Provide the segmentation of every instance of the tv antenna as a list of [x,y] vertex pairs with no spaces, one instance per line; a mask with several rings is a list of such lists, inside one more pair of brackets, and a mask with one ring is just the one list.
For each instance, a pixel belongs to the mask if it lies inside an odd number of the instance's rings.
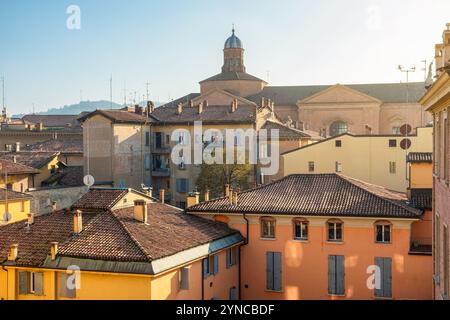
[[113,109],[112,103],[113,105],[112,98],[113,92],[112,94],[113,88],[113,77],[111,73],[110,82],[110,109]]
[[149,100],[149,89],[150,83],[147,81],[145,85],[146,85],[146,96],[148,102]]

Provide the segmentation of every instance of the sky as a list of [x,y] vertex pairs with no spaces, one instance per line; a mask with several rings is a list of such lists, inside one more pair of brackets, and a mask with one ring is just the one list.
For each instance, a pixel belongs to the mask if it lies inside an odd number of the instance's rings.
[[[113,81],[113,101],[124,103],[124,91],[129,103],[136,96],[141,101],[149,82],[150,100],[167,102],[189,93],[199,91],[198,82],[219,72],[223,62],[223,46],[235,23],[236,34],[243,42],[245,49],[245,63],[248,73],[269,81],[270,85],[296,85],[373,83],[406,81],[406,75],[398,70],[399,63],[406,68],[416,64],[416,72],[410,75],[410,81],[424,81],[424,60],[431,62],[434,57],[434,45],[442,41],[442,32],[450,18],[450,0],[444,0],[226,0],[70,0],[0,0],[0,75],[5,78],[5,98],[9,113],[16,114],[43,111],[49,108],[77,103],[81,100],[109,100],[111,74]],[[67,9],[74,5],[80,9],[80,16]]]

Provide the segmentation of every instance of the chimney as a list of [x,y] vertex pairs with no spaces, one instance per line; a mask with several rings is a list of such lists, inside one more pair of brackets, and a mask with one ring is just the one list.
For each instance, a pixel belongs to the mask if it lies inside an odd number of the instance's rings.
[[44,128],[44,126],[42,122],[40,122],[36,124],[36,130],[38,131],[42,131]]
[[228,184],[226,184],[224,190],[225,197],[229,197],[230,189],[230,185]]
[[21,143],[20,142],[16,142],[15,145],[15,152],[20,152],[21,147]]
[[13,157],[13,162],[16,163],[17,163],[17,158],[15,154]]
[[34,214],[32,213],[28,213],[27,215],[27,219],[28,225],[33,225],[34,223]]
[[135,105],[135,113],[139,115],[143,115],[143,108],[139,105]]
[[148,209],[145,200],[135,200],[134,203],[134,219],[145,224],[147,224],[148,218]]
[[52,210],[54,213],[57,209],[57,203],[58,202],[54,201],[52,203]]
[[12,261],[13,262],[17,260],[18,254],[18,244],[12,244],[10,247],[8,257],[8,261]]
[[193,108],[194,107],[194,103],[193,100],[189,100],[189,107]]
[[208,107],[209,105],[209,104],[208,100],[204,100],[203,105],[204,107]]
[[165,191],[164,189],[160,189],[159,194],[160,201],[163,205],[165,202]]
[[177,114],[180,115],[182,114],[183,110],[183,104],[181,103],[179,103],[177,109]]
[[210,191],[207,189],[206,188],[204,195],[204,201],[209,201],[209,195]]
[[75,234],[79,234],[83,231],[82,216],[82,211],[78,210],[75,210],[73,218],[73,233]]
[[190,192],[187,198],[187,206],[188,208],[193,206],[199,204],[199,199],[200,193],[196,192]]
[[151,101],[147,101],[147,114],[150,114],[154,112],[154,107],[155,107],[153,102]]
[[232,203],[233,205],[237,205],[238,203],[238,194],[237,192],[233,192],[232,195]]
[[229,197],[228,195],[229,199],[229,201],[232,205],[233,201],[233,197],[234,193],[231,187],[229,190]]
[[198,108],[198,114],[201,114],[203,112],[203,108],[204,104],[203,103],[199,103]]
[[51,260],[54,261],[56,260],[56,257],[58,253],[58,242],[51,242]]
[[153,189],[152,187],[148,187],[145,191],[145,192],[148,197],[152,197],[153,195]]

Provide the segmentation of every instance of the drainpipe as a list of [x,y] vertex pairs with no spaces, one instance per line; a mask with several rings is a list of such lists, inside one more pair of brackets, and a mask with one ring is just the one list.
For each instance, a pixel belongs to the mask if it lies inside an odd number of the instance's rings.
[[9,291],[9,273],[8,271],[3,264],[7,261],[8,261],[7,259],[1,262],[2,268],[2,270],[6,272],[6,300],[10,300],[8,299]]
[[204,291],[205,280],[203,276],[204,274],[204,264],[202,259],[201,262],[201,266],[202,264],[201,271],[201,279],[202,283],[201,288],[201,299],[202,301],[206,300],[204,298],[204,293],[205,289]]
[[[238,264],[239,269],[238,276],[239,290],[238,295],[240,301],[242,297],[242,282],[241,284],[242,275],[241,264],[242,266],[241,257],[241,250],[239,247],[239,266]],[[243,214],[243,218],[246,222],[246,236],[244,244],[244,246],[249,244],[249,221],[244,212]]]

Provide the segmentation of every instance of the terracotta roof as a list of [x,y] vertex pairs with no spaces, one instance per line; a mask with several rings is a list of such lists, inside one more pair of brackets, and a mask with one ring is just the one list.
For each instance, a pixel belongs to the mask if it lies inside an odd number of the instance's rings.
[[80,115],[37,115],[32,114],[28,115],[22,116],[22,120],[26,121],[26,122],[35,124],[43,122],[44,127],[63,127],[70,126],[74,127],[81,126],[77,119]]
[[[418,83],[409,83],[408,85],[404,83],[363,84],[356,84],[344,85],[350,88],[368,95],[387,103],[401,103],[409,101],[417,103],[426,91],[425,87],[425,83],[420,82]],[[295,106],[298,101],[302,100],[331,87],[331,85],[319,85],[315,86],[267,86],[258,94],[246,98],[259,103],[262,97],[268,98],[274,101],[276,105],[280,106],[289,105]]]
[[4,201],[6,198],[7,196],[8,200],[12,200],[31,199],[32,197],[32,196],[28,194],[23,193],[10,190],[7,190],[7,192],[4,188],[0,188],[0,201]]
[[149,203],[148,208],[148,225],[134,220],[133,207],[111,211],[107,209],[99,212],[84,211],[82,216],[83,222],[83,231],[77,235],[73,235],[73,214],[60,211],[35,217],[35,223],[28,228],[23,221],[0,227],[0,262],[7,257],[9,246],[15,243],[19,244],[17,265],[34,266],[42,266],[50,252],[50,242],[56,242],[60,243],[58,256],[65,257],[107,261],[130,262],[148,262],[168,256],[233,235],[239,235],[238,231],[228,228],[226,224],[183,213],[180,209],[159,203]]
[[0,153],[0,158],[5,160],[12,161],[16,160],[17,163],[23,164],[34,168],[39,169],[51,161],[58,156],[59,152],[48,152],[22,151],[20,152],[4,152]]
[[79,118],[79,121],[82,122],[95,115],[101,115],[109,119],[115,123],[143,124],[148,123],[155,120],[150,117],[148,117],[134,113],[126,111],[120,110],[97,110],[83,116]]
[[268,137],[270,137],[270,132],[274,129],[278,129],[279,131],[279,138],[282,139],[292,139],[311,138],[311,136],[305,132],[294,128],[289,127],[281,123],[276,122],[272,121],[266,121],[262,128],[260,129],[264,129],[268,131]]
[[432,163],[433,161],[432,152],[426,153],[413,152],[408,154],[408,159],[407,161],[411,163],[421,163],[425,162],[428,163]]
[[24,148],[24,149],[29,151],[50,152],[77,153],[83,153],[83,136],[77,137],[58,137],[57,139],[53,139],[42,142],[35,143]]
[[129,190],[120,188],[116,189],[105,189],[100,188],[96,189],[92,189],[84,195],[76,202],[72,206],[72,208],[77,209],[86,209],[105,210],[110,209],[125,195],[129,192]]
[[242,192],[238,195],[238,205],[231,205],[228,198],[221,198],[200,204],[187,209],[188,212],[209,212],[267,214],[277,214],[323,216],[368,217],[420,218],[422,211],[406,206],[407,199],[405,195],[387,190],[387,189],[335,174],[315,174],[311,175],[301,174],[299,175],[291,175],[282,179],[255,189]]
[[4,174],[6,168],[6,172],[10,175],[17,174],[38,174],[39,172],[40,171],[32,167],[19,163],[3,159],[0,159],[0,174]]
[[172,106],[176,106],[180,103],[189,103],[189,101],[194,99],[200,96],[200,93],[191,93],[184,96],[172,101],[160,106],[161,107],[155,108],[157,109],[163,107]]
[[410,201],[412,206],[419,209],[426,210],[431,210],[432,208],[432,189],[411,189],[411,199]]
[[[197,107],[184,107],[181,114],[177,114],[178,105],[168,105],[154,109],[152,116],[162,123],[184,123],[197,121],[201,121],[205,123],[252,123],[256,121],[256,106],[252,105],[240,105],[235,112],[231,112],[231,108],[229,105],[225,106],[219,106],[211,105],[203,107],[203,112],[199,115]],[[154,123],[158,126],[159,122]]]
[[201,83],[209,81],[221,81],[228,80],[226,81],[235,80],[254,81],[265,82],[265,81],[247,73],[243,72],[223,72],[216,75],[206,79],[200,82]]
[[66,187],[83,186],[84,184],[83,180],[84,176],[84,171],[82,166],[75,167],[67,167],[61,170],[60,170],[41,183],[45,186],[61,186]]

